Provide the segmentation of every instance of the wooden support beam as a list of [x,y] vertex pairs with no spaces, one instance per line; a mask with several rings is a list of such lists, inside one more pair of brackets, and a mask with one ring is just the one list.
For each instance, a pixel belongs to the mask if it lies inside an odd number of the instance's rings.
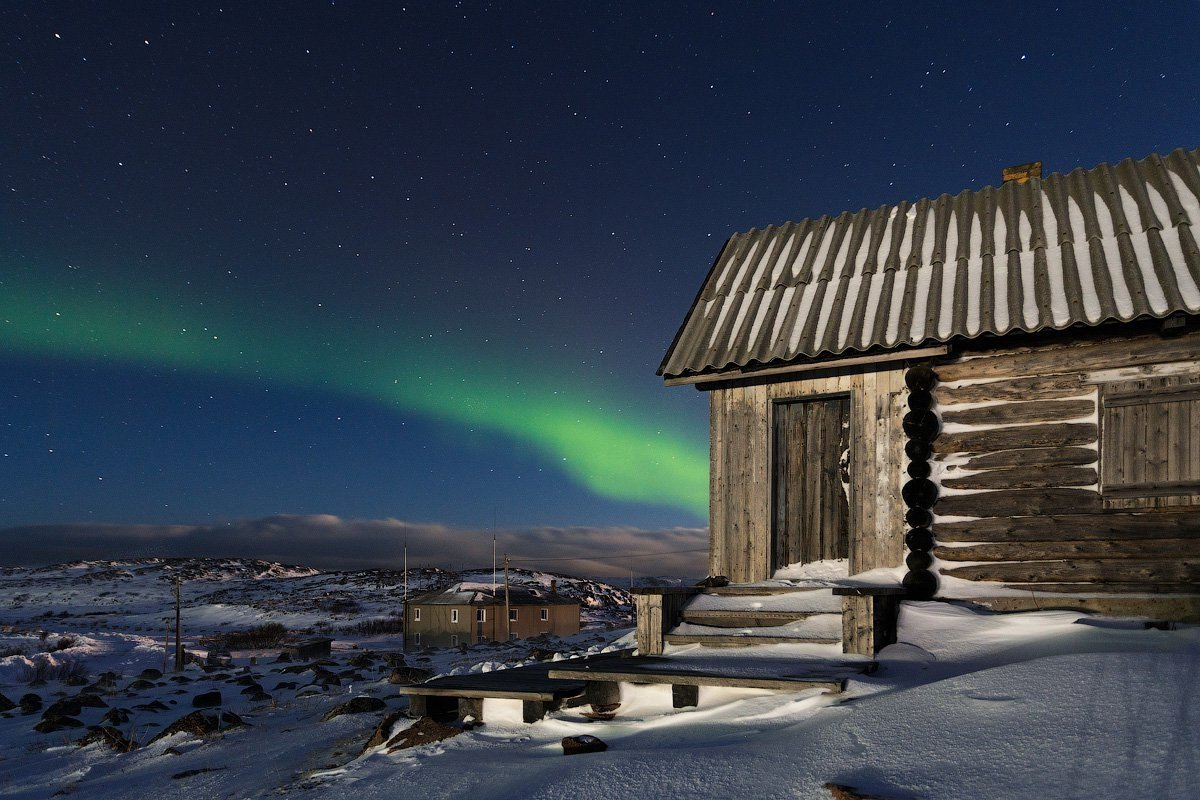
[[672,704],[674,708],[694,707],[698,705],[699,691],[699,686],[690,685],[672,684]]
[[1076,400],[1053,400],[1022,402],[1011,402],[959,410],[951,408],[942,411],[941,417],[944,423],[957,423],[967,425],[995,425],[1021,423],[1039,423],[1069,420],[1093,415],[1097,407],[1090,398]]
[[[1039,447],[1037,448],[1015,449],[983,454],[971,458],[960,467],[964,469],[974,470],[1019,467],[1073,466],[1092,464],[1098,461],[1098,450],[1084,447]],[[949,468],[946,474],[950,474],[955,468]]]
[[1062,466],[1048,466],[1034,471],[1026,467],[1019,467],[989,470],[970,475],[943,478],[941,485],[949,488],[974,489],[1013,489],[1046,488],[1096,485],[1098,481],[1096,470],[1090,467]]
[[942,495],[937,501],[934,507],[935,514],[943,516],[1004,517],[1055,513],[1088,512],[1100,511],[1102,507],[1100,496],[1094,491],[1064,488],[1045,489],[1022,489],[989,491],[955,495]]
[[1022,448],[1061,447],[1091,444],[1097,442],[1098,432],[1097,425],[1093,423],[1056,423],[1052,424],[1019,426],[965,431],[954,433],[943,433],[931,443],[935,454],[959,453],[985,453]]
[[1149,336],[1131,339],[1119,338],[1104,342],[1086,341],[1067,345],[964,360],[956,363],[936,365],[936,370],[942,383],[972,378],[1004,378],[1068,373],[1072,374],[1087,370],[1109,369],[1174,361],[1200,360],[1200,336],[1188,335],[1176,338]]
[[1085,387],[1082,374],[1043,376],[965,385],[960,387],[938,386],[935,391],[937,404],[942,405],[1007,400],[1023,401],[1033,397],[1048,399],[1058,399],[1091,393],[1095,390],[1090,386]]
[[1200,558],[1200,538],[1184,539],[1098,540],[1045,542],[1033,541],[979,544],[964,546],[939,546],[934,549],[934,555],[944,561],[1026,561],[1082,559],[1169,559],[1174,557]]
[[1033,561],[974,565],[941,570],[941,574],[970,580],[1030,583],[1072,582],[1097,583],[1122,583],[1163,581],[1182,583],[1200,583],[1200,559],[1176,560],[1105,560]]
[[1141,511],[1066,515],[1054,514],[1042,516],[1011,518],[999,517],[960,522],[935,524],[934,533],[939,542],[1071,541],[1080,540],[1187,538],[1200,537],[1200,509]]

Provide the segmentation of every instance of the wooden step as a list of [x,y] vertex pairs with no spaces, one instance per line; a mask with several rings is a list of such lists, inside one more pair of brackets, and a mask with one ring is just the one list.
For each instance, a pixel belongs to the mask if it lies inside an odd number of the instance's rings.
[[762,595],[785,594],[803,592],[810,592],[829,591],[831,587],[818,585],[808,586],[762,585],[731,584],[723,587],[706,587],[700,593],[719,596]]
[[692,624],[723,628],[767,627],[780,625],[801,620],[817,614],[829,612],[815,611],[772,611],[750,610],[701,610],[693,611],[684,609],[682,620]]
[[842,638],[829,638],[777,636],[763,636],[748,634],[731,634],[727,635],[705,634],[667,634],[664,639],[668,644],[677,645],[699,644],[706,647],[742,647],[754,645],[785,644],[839,644]]

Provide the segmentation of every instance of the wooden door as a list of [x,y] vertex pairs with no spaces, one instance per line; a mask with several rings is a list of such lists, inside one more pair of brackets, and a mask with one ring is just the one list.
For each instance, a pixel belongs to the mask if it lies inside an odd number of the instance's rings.
[[790,564],[849,557],[849,535],[848,470],[850,397],[840,396],[777,403],[773,405],[772,440],[772,572]]

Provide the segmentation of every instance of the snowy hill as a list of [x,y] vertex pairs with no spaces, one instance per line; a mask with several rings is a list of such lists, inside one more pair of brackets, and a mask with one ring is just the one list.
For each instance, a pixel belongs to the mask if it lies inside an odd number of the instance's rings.
[[[330,572],[263,561],[239,559],[148,558],[123,561],[90,561],[35,568],[3,568],[0,573],[0,623],[20,625],[51,617],[64,626],[69,619],[87,618],[87,626],[132,631],[163,629],[163,618],[173,614],[174,580],[179,577],[188,630],[192,635],[216,633],[225,628],[241,628],[272,622],[300,631],[330,631],[371,619],[384,619],[399,615],[406,586],[403,572],[390,570]],[[583,625],[615,626],[632,624],[632,597],[625,591],[596,580],[513,568],[509,577],[513,585],[533,584],[547,587],[556,580],[559,593],[581,603]],[[434,568],[408,570],[407,589],[410,594],[438,590],[461,581],[492,583],[492,569],[451,572]]]
[[[592,627],[570,640],[507,642],[478,648],[401,654],[397,637],[356,635],[352,620],[393,610],[402,576],[394,572],[329,573],[265,563],[146,560],[5,571],[0,582],[0,795],[21,800],[62,795],[107,800],[178,795],[196,798],[290,796],[318,798],[557,798],[618,800],[682,796],[830,799],[825,783],[845,784],[878,798],[1123,798],[1135,796],[1191,800],[1200,781],[1200,713],[1200,626],[1148,629],[1137,620],[1104,620],[1061,610],[999,616],[951,604],[905,602],[899,620],[900,642],[880,652],[878,672],[852,678],[842,695],[703,687],[697,708],[673,709],[670,687],[623,684],[616,718],[601,722],[577,707],[562,708],[536,724],[524,724],[516,700],[487,700],[483,724],[443,741],[396,750],[385,743],[411,729],[401,688],[388,680],[398,665],[416,675],[488,672],[519,664],[632,646],[629,628],[608,630],[626,614],[627,593],[596,582],[545,573],[520,573],[520,579],[577,593],[594,615]],[[281,620],[327,631],[334,639],[331,657],[314,663],[275,662],[276,650],[235,652],[232,666],[164,673],[163,618],[175,575],[185,573],[185,625],[197,635]],[[742,660],[837,655],[834,645],[762,645],[737,651]],[[491,569],[454,574],[433,570],[409,574],[410,590],[460,581],[491,583]],[[214,691],[220,694],[220,729],[196,727],[193,702]],[[560,739],[584,734],[603,738],[608,751],[564,758]],[[104,724],[107,740],[86,743],[90,730]],[[359,712],[330,716],[350,701]]]

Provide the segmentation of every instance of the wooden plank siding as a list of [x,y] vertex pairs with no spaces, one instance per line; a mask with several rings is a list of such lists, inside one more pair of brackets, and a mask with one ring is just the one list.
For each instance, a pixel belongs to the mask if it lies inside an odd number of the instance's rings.
[[1169,338],[1156,335],[1106,339],[1089,338],[1018,350],[983,345],[935,367],[941,382],[934,390],[935,407],[946,429],[934,443],[934,479],[940,487],[933,528],[940,574],[976,581],[996,581],[1010,587],[1055,593],[1124,594],[1123,607],[1135,602],[1129,592],[1185,594],[1181,615],[1200,621],[1200,331]]
[[904,507],[899,493],[905,476],[904,437],[901,422],[905,409],[904,364],[887,364],[807,374],[800,380],[782,380],[756,385],[721,386],[710,391],[710,544],[710,572],[740,583],[770,579],[772,572],[773,492],[771,466],[774,462],[772,438],[777,403],[834,396],[849,396],[849,559],[851,573],[903,564]]

